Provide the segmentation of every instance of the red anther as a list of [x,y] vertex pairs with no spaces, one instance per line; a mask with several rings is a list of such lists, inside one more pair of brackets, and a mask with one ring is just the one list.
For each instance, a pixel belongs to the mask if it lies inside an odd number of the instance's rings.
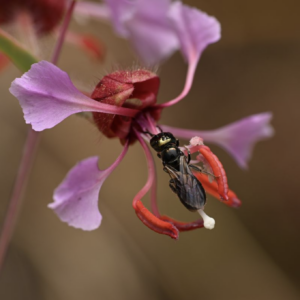
[[137,202],[133,204],[133,206],[138,217],[147,227],[156,232],[162,234],[168,235],[172,238],[174,239],[178,239],[179,235],[179,231],[178,230],[174,225],[168,222],[161,220],[155,216],[145,207],[144,206],[140,200],[137,201]]
[[189,223],[177,221],[167,216],[161,216],[162,221],[163,220],[171,223],[181,232],[193,230],[198,228],[202,228],[204,227],[203,222],[203,220],[198,220],[193,222],[189,222]]
[[204,157],[207,161],[211,167],[214,175],[217,182],[218,188],[218,192],[221,197],[222,200],[227,200],[229,199],[228,194],[228,190],[229,190],[227,181],[227,177],[224,169],[221,163],[217,157],[217,156],[212,153],[209,147],[205,146],[199,146],[199,151]]
[[[219,200],[221,200],[220,197],[218,190],[218,186],[216,182],[215,181],[211,182],[209,180],[208,176],[204,174],[199,172],[195,172],[192,170],[195,176],[201,183],[206,191],[207,192]],[[231,190],[230,191],[229,189],[228,194],[229,199],[226,201],[221,201],[225,204],[231,207],[235,207],[236,208],[240,206],[241,205],[241,201],[240,201],[235,193]]]

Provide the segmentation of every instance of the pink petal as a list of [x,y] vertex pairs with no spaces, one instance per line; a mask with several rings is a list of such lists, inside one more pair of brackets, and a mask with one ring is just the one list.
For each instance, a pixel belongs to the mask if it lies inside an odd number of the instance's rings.
[[202,53],[208,45],[217,41],[220,39],[220,34],[221,28],[219,22],[214,18],[201,11],[182,4],[182,3],[178,1],[173,3],[169,11],[168,17],[173,26],[174,31],[177,33],[177,38],[179,39],[181,51],[189,64],[184,87],[182,91],[175,99],[155,106],[158,108],[163,108],[171,106],[177,103],[187,95],[191,88],[199,59]]
[[189,139],[195,136],[199,136],[203,139],[205,143],[207,142],[219,145],[231,154],[242,168],[247,168],[247,163],[251,157],[254,145],[259,141],[273,136],[274,130],[270,124],[272,117],[272,113],[263,113],[259,114],[253,115],[225,126],[218,129],[205,131],[189,130],[174,128],[167,126],[162,126],[163,130],[172,132],[176,137],[180,138]]
[[121,154],[115,162],[108,168],[104,170],[99,170],[98,165],[98,157],[91,157],[80,162],[70,170],[66,177],[54,192],[54,202],[48,205],[48,207],[52,208],[61,220],[76,228],[89,231],[97,228],[100,226],[102,218],[98,208],[98,196],[102,185],[106,179],[122,160],[126,153],[128,148],[128,142],[127,142]]
[[202,52],[208,45],[217,41],[220,39],[220,29],[221,31],[220,23],[214,18],[199,10],[182,4],[182,3],[178,1],[173,3],[171,7],[168,15],[178,36],[183,54],[189,63],[193,61],[197,61],[200,56]]
[[124,24],[128,33],[128,37],[136,51],[143,61],[149,64],[157,64],[171,55],[179,46],[179,42],[175,32],[167,16],[171,3],[169,0],[154,0],[150,1],[146,0],[139,0],[135,5],[136,10],[132,17],[127,20]]
[[110,105],[100,103],[86,96],[77,90],[66,73],[54,65],[46,61],[42,61],[32,65],[31,69],[20,78],[14,80],[10,88],[10,92],[18,99],[23,110],[26,123],[32,124],[32,128],[37,131],[41,131],[45,129],[53,127],[69,116],[76,113],[87,111],[93,111],[111,114],[120,114],[126,116],[133,117],[138,111],[132,109],[117,107]]

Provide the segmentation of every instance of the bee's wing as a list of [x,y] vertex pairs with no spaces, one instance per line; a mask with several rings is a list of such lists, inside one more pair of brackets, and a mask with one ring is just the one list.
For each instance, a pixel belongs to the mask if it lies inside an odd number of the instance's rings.
[[171,177],[170,184],[171,189],[177,194],[183,204],[190,210],[196,210],[201,209],[205,205],[206,199],[206,194],[204,189],[202,185],[193,174],[190,169],[186,161],[185,156],[181,156],[179,164],[179,172],[173,168],[169,166],[165,167]]

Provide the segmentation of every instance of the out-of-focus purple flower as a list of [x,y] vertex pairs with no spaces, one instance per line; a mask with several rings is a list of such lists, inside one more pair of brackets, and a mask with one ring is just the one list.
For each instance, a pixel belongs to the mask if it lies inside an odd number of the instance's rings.
[[82,2],[77,5],[77,13],[92,16],[103,20],[110,20],[116,32],[121,36],[128,39],[137,53],[143,61],[149,64],[156,64],[169,57],[175,51],[180,49],[189,63],[192,60],[196,61],[208,44],[215,42],[220,38],[220,23],[214,18],[209,16],[201,11],[183,4],[179,1],[173,2],[169,0],[154,0],[150,1],[144,0],[105,0],[106,5],[87,2]]
[[78,3],[76,10],[78,13],[95,17],[102,20],[109,20],[117,33],[124,38],[129,39],[133,47],[141,59],[148,64],[156,64],[169,56],[178,49],[179,45],[178,39],[167,16],[171,4],[171,0],[155,0],[151,1],[141,0],[105,0],[106,5],[86,2]]
[[[176,33],[173,29],[170,21],[167,17],[170,5],[170,1],[166,0],[159,0],[147,1],[144,0],[136,2],[133,14],[122,24],[127,32],[125,37],[129,39],[134,49],[141,59],[148,64],[156,64],[170,56],[173,52],[177,50],[179,45]],[[110,0],[106,1],[110,3]]]
[[140,58],[147,64],[157,64],[168,58],[174,51],[180,50],[188,64],[188,68],[185,85],[181,93],[173,100],[160,105],[161,108],[173,105],[178,102],[187,95],[192,85],[195,72],[200,57],[202,53],[208,45],[219,40],[221,35],[221,28],[219,23],[216,19],[197,9],[183,4],[179,1],[172,2],[169,0],[155,0],[151,1],[143,0],[105,0],[106,5],[95,5],[94,3],[82,2],[77,6],[77,12],[82,14],[95,16],[101,19],[110,20],[117,33],[123,37],[128,39]]

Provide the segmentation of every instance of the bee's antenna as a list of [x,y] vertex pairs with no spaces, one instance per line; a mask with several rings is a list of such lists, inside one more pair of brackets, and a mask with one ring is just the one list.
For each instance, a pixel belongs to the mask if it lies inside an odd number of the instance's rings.
[[155,135],[151,133],[147,130],[145,131],[144,131],[140,124],[135,121],[135,119],[132,120],[134,120],[136,125],[137,125],[139,131],[142,133],[148,134],[152,137]]
[[156,126],[161,132],[162,134],[163,132],[163,131],[161,127],[157,125]]
[[148,131],[142,131],[140,132],[148,134],[152,137],[155,135],[153,134]]

